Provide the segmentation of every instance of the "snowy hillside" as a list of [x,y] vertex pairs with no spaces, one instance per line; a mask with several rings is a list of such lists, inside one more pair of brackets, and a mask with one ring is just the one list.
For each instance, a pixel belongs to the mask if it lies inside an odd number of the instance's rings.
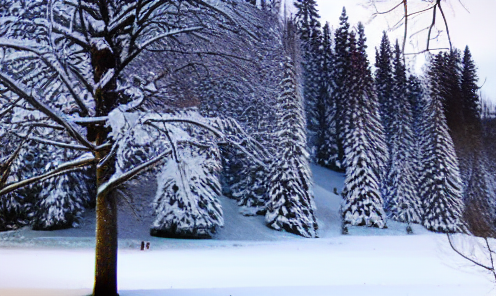
[[[166,239],[149,236],[149,226],[152,221],[147,208],[138,204],[145,205],[153,200],[154,186],[140,186],[129,190],[135,193],[133,210],[124,203],[121,207],[119,219],[119,288],[121,296],[154,295],[391,295],[481,295],[490,295],[495,292],[490,278],[458,257],[449,247],[446,236],[431,233],[414,224],[414,235],[406,235],[405,224],[389,221],[387,229],[352,227],[348,236],[340,235],[340,219],[338,213],[341,198],[333,193],[335,188],[340,192],[343,182],[343,175],[313,165],[319,234],[319,239],[305,239],[295,235],[272,230],[265,226],[263,217],[245,217],[241,215],[235,201],[222,197],[225,225],[212,240]],[[87,295],[92,291],[94,266],[94,212],[87,212],[80,228],[47,232],[24,229],[0,234],[0,295]],[[138,248],[142,240],[151,241],[151,250],[142,252]]]

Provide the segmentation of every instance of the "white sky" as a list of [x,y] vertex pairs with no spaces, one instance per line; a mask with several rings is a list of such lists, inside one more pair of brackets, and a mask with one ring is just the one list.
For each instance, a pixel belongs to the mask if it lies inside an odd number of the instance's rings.
[[[487,98],[496,104],[496,0],[443,0],[443,7],[448,23],[453,46],[462,50],[468,45],[478,70],[479,85],[484,84],[481,90],[483,98]],[[345,5],[350,23],[353,27],[359,20],[364,23],[366,36],[368,38],[369,58],[372,64],[375,60],[375,52],[374,48],[379,46],[383,30],[388,30],[388,26],[392,27],[401,18],[403,11],[402,5],[393,13],[378,16],[372,20],[372,16],[375,11],[373,7],[367,6],[368,0],[317,0],[322,24],[327,21],[334,28],[339,27],[339,17]],[[432,10],[410,21],[409,34],[429,26],[432,19]],[[425,31],[408,41],[406,52],[417,52],[426,48],[427,36]],[[376,0],[378,9],[385,12],[398,4],[401,0]],[[392,43],[397,37],[401,43],[404,32],[404,26],[395,30],[387,32]],[[431,48],[450,46],[449,45],[444,31],[438,41],[431,41]],[[409,7],[410,12],[426,7],[427,3],[416,0],[409,0]],[[424,60],[423,55],[418,55],[416,65],[417,70],[421,68]],[[439,28],[444,30],[444,24],[438,10],[437,24]],[[410,64],[415,62],[412,56]]]

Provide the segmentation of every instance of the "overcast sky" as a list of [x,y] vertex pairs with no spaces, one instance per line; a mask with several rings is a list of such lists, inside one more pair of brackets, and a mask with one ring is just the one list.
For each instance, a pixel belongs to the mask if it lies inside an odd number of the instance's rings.
[[[468,45],[478,68],[479,85],[485,84],[481,89],[483,97],[487,98],[496,104],[496,0],[446,0],[442,2],[448,24],[453,46],[462,50]],[[365,31],[369,48],[369,59],[373,64],[375,57],[375,52],[374,48],[379,46],[383,30],[387,30],[400,20],[404,8],[400,6],[395,12],[373,18],[374,8],[367,5],[368,0],[317,0],[322,24],[328,21],[332,28],[337,28],[339,24],[339,18],[343,6],[346,6],[350,24],[354,27],[360,20],[365,26]],[[430,11],[410,21],[409,35],[429,25],[432,20],[432,12]],[[417,34],[417,37],[407,40],[408,44],[406,52],[417,52],[426,48],[427,36],[424,30],[424,34]],[[377,8],[381,11],[386,11],[398,4],[400,0],[377,0]],[[431,48],[449,46],[445,32],[443,32],[438,40],[431,41]],[[401,43],[404,32],[404,27],[387,32],[392,43],[397,37]],[[423,55],[417,55],[415,60],[412,55],[409,62],[411,67],[415,63],[415,68],[420,72],[424,59]],[[416,0],[409,0],[409,12],[426,7],[427,3]],[[444,24],[438,12],[437,24],[439,28],[444,30]]]

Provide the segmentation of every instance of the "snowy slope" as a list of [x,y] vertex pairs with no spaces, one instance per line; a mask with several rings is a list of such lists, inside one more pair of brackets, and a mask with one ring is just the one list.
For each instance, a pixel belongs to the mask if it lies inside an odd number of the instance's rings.
[[[340,192],[344,175],[313,166],[320,239],[305,239],[291,234],[274,231],[265,226],[263,217],[244,217],[239,214],[236,203],[226,198],[222,199],[226,226],[211,240],[189,240],[154,238],[148,235],[150,220],[147,207],[131,209],[125,206],[121,207],[120,218],[119,288],[121,296],[152,295],[337,295],[475,295],[491,295],[495,293],[491,279],[461,259],[450,249],[445,236],[428,232],[418,225],[414,226],[415,235],[405,235],[405,224],[388,222],[388,229],[352,228],[347,236],[340,235],[340,221],[338,213],[341,198],[333,193],[335,187]],[[82,228],[49,232],[37,232],[26,229],[0,234],[0,295],[84,295],[91,292],[94,264],[94,213],[87,213]],[[149,186],[130,189],[141,194],[134,197],[135,204],[153,200],[153,189]],[[151,241],[151,251],[137,251],[141,240]]]

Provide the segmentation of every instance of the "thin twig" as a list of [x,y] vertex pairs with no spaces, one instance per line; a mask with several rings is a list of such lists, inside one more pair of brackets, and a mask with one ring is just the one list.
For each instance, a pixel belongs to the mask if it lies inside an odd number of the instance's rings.
[[448,233],[447,235],[449,243],[452,249],[463,258],[469,261],[478,266],[494,273],[494,268],[487,266],[484,265],[468,257],[455,248],[451,240],[450,234]]

